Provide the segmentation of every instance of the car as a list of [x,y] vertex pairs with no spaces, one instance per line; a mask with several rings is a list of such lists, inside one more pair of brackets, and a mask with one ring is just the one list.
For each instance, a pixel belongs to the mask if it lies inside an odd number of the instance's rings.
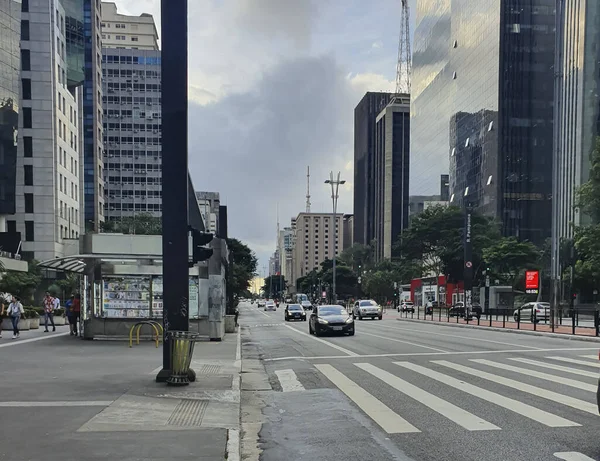
[[542,320],[547,322],[550,318],[550,303],[546,302],[531,302],[525,304],[519,308],[514,311],[513,316],[515,322],[526,321],[530,321],[534,323],[538,323]]
[[284,313],[284,317],[285,321],[296,320],[301,320],[306,321],[307,317],[306,312],[300,304],[288,304],[285,309]]
[[264,311],[276,311],[277,308],[275,302],[271,300],[270,301],[266,301],[264,308]]
[[355,334],[354,318],[348,313],[344,307],[337,305],[321,305],[313,308],[309,321],[309,333],[318,336],[328,333],[332,333],[347,334],[351,336]]
[[267,302],[263,299],[259,299],[257,302],[257,306],[258,308],[265,307],[266,303]]
[[382,309],[375,300],[360,300],[355,302],[352,315],[355,320],[358,316],[359,321],[365,318],[369,318],[382,320],[383,316]]
[[398,307],[398,312],[409,312],[414,313],[415,311],[414,305],[413,301],[405,300]]
[[[454,304],[448,311],[449,317],[456,317],[465,318],[465,309],[464,302],[461,301]],[[473,303],[468,316],[468,321],[474,318],[480,319],[483,311],[481,306],[477,303]]]
[[305,311],[314,309],[313,308],[313,306],[311,302],[307,300],[303,300],[302,299],[301,304]]

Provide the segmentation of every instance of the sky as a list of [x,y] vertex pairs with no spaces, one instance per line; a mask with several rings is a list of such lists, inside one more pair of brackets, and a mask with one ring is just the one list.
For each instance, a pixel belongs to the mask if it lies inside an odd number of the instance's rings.
[[[332,212],[331,190],[324,182],[332,170],[348,182],[340,188],[338,211],[345,213],[353,212],[353,110],[366,91],[394,91],[400,16],[400,0],[189,0],[189,108],[188,137],[189,167],[196,190],[220,192],[221,203],[228,206],[229,236],[240,239],[257,253],[260,272],[276,248],[277,216],[281,227],[290,226],[290,218],[305,210],[307,165],[311,169],[310,187],[313,212]],[[119,12],[125,14],[151,13],[154,17],[160,34],[160,0],[116,0]]]

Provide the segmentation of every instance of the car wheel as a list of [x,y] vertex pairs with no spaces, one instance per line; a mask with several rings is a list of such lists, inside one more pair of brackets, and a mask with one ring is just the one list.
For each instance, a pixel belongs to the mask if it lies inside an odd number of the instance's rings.
[[355,330],[353,330],[349,332],[348,335],[350,336],[354,336],[355,332]]
[[358,319],[361,321],[364,319],[362,317],[359,313]]
[[381,315],[377,318],[380,320],[382,320],[383,316]]
[[304,317],[303,321],[307,321],[306,317],[305,319]]
[[321,331],[320,333],[318,329],[315,329],[315,336],[320,337],[321,335]]

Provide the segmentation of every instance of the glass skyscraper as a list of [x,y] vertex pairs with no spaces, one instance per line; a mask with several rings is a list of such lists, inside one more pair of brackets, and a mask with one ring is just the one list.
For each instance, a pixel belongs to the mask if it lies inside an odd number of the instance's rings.
[[450,173],[450,202],[461,206],[467,203],[502,223],[502,233],[540,243],[550,235],[552,176],[553,75],[554,53],[554,0],[481,0],[476,2],[465,0],[423,0],[418,3],[414,44],[411,113],[411,194],[430,195],[437,192],[440,175]]

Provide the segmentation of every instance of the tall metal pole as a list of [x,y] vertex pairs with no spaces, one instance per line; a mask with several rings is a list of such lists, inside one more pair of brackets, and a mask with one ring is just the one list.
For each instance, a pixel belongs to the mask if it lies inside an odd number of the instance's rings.
[[564,23],[563,16],[563,6],[564,0],[556,0],[556,24],[554,70],[554,101],[553,128],[554,132],[553,141],[552,208],[551,235],[551,280],[552,284],[551,295],[551,328],[554,332],[560,300],[560,242],[559,217],[560,176],[559,171],[561,152],[561,137],[562,85],[563,70],[562,68]]
[[163,177],[169,180],[169,187],[164,187],[162,193],[162,237],[164,306],[163,311],[164,332],[163,353],[163,368],[155,379],[160,382],[165,381],[169,377],[171,368],[171,344],[169,332],[174,331],[189,331],[189,275],[188,260],[189,256],[188,241],[188,163],[187,140],[187,77],[188,73],[187,58],[187,0],[161,0],[161,12],[162,24],[161,28],[162,44],[161,68],[162,76],[162,167]]
[[337,173],[337,179],[334,179],[334,175],[332,171],[330,173],[330,179],[324,182],[331,185],[333,210],[334,239],[333,254],[332,263],[333,261],[332,270],[332,303],[337,303],[336,280],[336,268],[337,252],[336,248],[338,240],[337,206],[339,195],[339,185],[345,184],[345,180],[340,180],[340,172]]
[[465,316],[468,318],[472,305],[473,274],[472,251],[472,238],[471,231],[472,227],[471,223],[472,217],[472,207],[468,200],[470,199],[466,195],[465,199],[466,203],[465,210],[464,244],[464,274],[465,312]]

